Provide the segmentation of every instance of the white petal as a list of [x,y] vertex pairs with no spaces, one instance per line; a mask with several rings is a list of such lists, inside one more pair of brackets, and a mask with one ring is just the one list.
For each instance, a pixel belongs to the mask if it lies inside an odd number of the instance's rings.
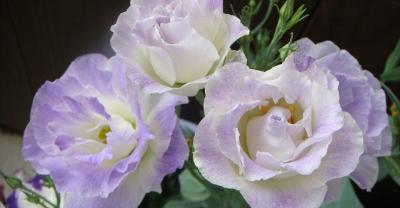
[[149,47],[148,49],[149,53],[150,61],[152,65],[154,72],[159,76],[161,80],[165,82],[169,85],[173,85],[174,84],[176,80],[176,76],[174,68],[173,62],[166,51],[160,48],[156,47]]
[[169,54],[174,63],[176,76],[176,82],[181,83],[187,83],[206,76],[211,69],[215,61],[220,58],[216,49],[212,43],[208,40],[202,37],[196,32],[192,31],[184,40],[176,44],[168,44],[163,47]]

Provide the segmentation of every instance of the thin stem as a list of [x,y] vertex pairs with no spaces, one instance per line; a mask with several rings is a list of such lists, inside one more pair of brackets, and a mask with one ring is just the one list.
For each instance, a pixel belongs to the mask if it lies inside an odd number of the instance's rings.
[[253,12],[254,14],[258,13],[258,12],[260,9],[263,2],[264,1],[260,0],[256,6]]
[[[29,195],[34,196],[42,200],[51,206],[55,208],[57,208],[60,206],[57,206],[44,197],[40,194],[39,194],[34,191],[33,191],[27,187],[21,182],[19,185],[20,186],[14,189],[19,189],[24,193]],[[0,169],[0,174],[6,181],[10,178],[13,178],[11,177],[10,177],[5,174]],[[47,208],[47,206],[43,205],[41,205],[46,207],[44,208]],[[13,187],[12,187],[10,188],[15,188]]]
[[272,39],[266,50],[265,55],[266,53],[266,59],[264,59],[268,62],[270,59],[271,52],[273,45],[274,47],[276,43],[279,38],[277,38],[277,30],[279,29],[277,29],[274,34]]
[[22,184],[20,188],[21,190],[22,191],[26,193],[30,194],[39,198],[50,205],[55,208],[58,208],[58,206],[57,206],[41,195],[31,190],[24,185]]
[[272,11],[273,5],[272,1],[270,0],[269,3],[268,8],[266,14],[262,20],[251,32],[252,35],[256,34],[265,24],[268,20],[270,16]]
[[60,206],[61,200],[60,195],[56,188],[54,183],[51,179],[50,176],[45,176],[48,178],[48,182],[49,181],[51,186],[54,191],[54,193],[56,197],[56,207],[59,208]]
[[[39,200],[40,201],[34,203],[37,204],[43,207],[44,208],[49,208],[45,203]],[[31,196],[31,195],[21,190],[27,197]]]
[[400,101],[394,93],[385,83],[381,81],[381,84],[383,88],[387,93],[389,97],[399,110],[400,108]]

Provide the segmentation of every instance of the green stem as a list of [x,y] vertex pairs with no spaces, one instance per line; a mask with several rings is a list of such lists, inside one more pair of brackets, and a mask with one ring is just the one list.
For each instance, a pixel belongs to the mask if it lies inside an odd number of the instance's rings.
[[[32,196],[34,196],[42,200],[51,206],[55,208],[59,208],[59,206],[57,206],[44,197],[40,194],[39,194],[25,186],[22,182],[21,184],[18,185],[20,186],[14,189],[20,189],[23,193],[28,194]],[[6,175],[5,173],[0,170],[0,174],[6,181],[11,177]],[[41,203],[40,204],[46,208],[47,208],[47,206]],[[13,188],[12,186],[11,188]]]
[[31,190],[24,185],[21,185],[20,189],[24,192],[30,194],[39,198],[51,206],[55,208],[56,208],[60,207],[56,205],[51,202],[47,199],[41,195]]
[[277,38],[277,30],[274,34],[272,39],[270,43],[267,48],[265,53],[266,55],[265,61],[269,62],[269,61],[271,58],[271,51],[273,47],[280,38]]
[[[273,5],[272,1],[270,0],[269,3],[268,8],[266,14],[259,24],[251,31],[251,35],[253,35],[257,33],[265,24],[268,20],[270,16],[272,11]],[[259,11],[257,10],[256,10],[257,12]]]
[[396,106],[398,110],[399,108],[400,110],[400,101],[390,88],[383,82],[381,82],[381,84],[383,88],[387,93],[389,97]]
[[54,193],[56,197],[56,207],[59,208],[61,203],[61,198],[59,193],[56,188],[54,183],[51,179],[50,176],[45,176],[48,177],[48,181],[50,181],[50,184],[52,188],[54,191]]

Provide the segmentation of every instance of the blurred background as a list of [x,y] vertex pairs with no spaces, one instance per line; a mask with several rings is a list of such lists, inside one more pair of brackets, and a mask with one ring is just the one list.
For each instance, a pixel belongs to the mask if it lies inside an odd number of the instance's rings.
[[[121,12],[125,11],[129,4],[128,0],[0,0],[0,131],[21,135],[28,121],[31,103],[36,90],[47,80],[53,80],[62,75],[69,63],[79,56],[86,53],[101,53],[110,57],[114,54],[109,43],[111,33],[109,29],[114,23]],[[307,36],[315,42],[331,40],[341,47],[347,50],[356,57],[364,68],[369,70],[377,76],[382,72],[387,57],[393,49],[400,36],[400,0],[296,0],[297,5],[305,4],[309,16],[293,29],[294,39]],[[400,188],[389,177],[381,182],[369,193],[356,189],[357,193],[365,207],[394,207],[400,195]],[[182,108],[183,118],[197,122],[201,119],[198,106],[195,101]],[[230,13],[240,13],[241,8],[246,4],[247,0],[225,0],[225,12]],[[390,85],[396,94],[400,96],[400,83]],[[271,18],[268,29],[273,30],[276,22]],[[0,158],[0,163],[5,163],[6,158]]]

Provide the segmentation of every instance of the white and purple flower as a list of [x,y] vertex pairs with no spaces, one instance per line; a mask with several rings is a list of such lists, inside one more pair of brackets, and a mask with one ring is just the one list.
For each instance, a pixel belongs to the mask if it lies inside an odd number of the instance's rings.
[[327,71],[319,69],[317,65],[311,65],[309,70],[303,73],[285,64],[279,65],[266,72],[261,72],[249,69],[246,65],[236,63],[227,65],[211,78],[206,87],[206,95],[204,103],[205,111],[205,117],[198,126],[194,140],[194,160],[202,175],[212,183],[228,188],[239,190],[251,207],[259,208],[263,207],[276,208],[315,208],[335,198],[335,188],[340,179],[352,173],[355,169],[363,152],[363,135],[361,130],[350,114],[342,110],[340,103],[338,84],[337,79]]
[[210,75],[226,62],[227,55],[236,53],[229,48],[237,39],[249,33],[248,29],[242,25],[237,17],[223,13],[223,0],[133,0],[128,10],[120,15],[117,22],[111,29],[113,33],[111,44],[117,55],[123,58],[125,62],[131,65],[135,75],[135,79],[146,91],[157,92],[164,92],[169,91],[175,94],[190,96],[195,95],[199,89],[203,88]]
[[187,102],[186,98],[167,93],[161,94],[151,94],[143,92],[130,79],[124,64],[117,56],[109,59],[101,55],[92,54],[80,57],[73,62],[61,78],[53,82],[46,82],[37,92],[33,102],[30,121],[25,131],[23,149],[24,156],[39,174],[49,174],[53,180],[57,189],[64,197],[64,208],[94,207],[98,208],[115,207],[133,207],[138,206],[145,194],[151,191],[161,192],[161,181],[165,175],[173,172],[182,166],[188,155],[188,149],[178,125],[178,120],[175,113],[175,106]]
[[339,80],[339,89],[340,103],[343,109],[351,115],[363,132],[364,138],[364,153],[357,168],[351,175],[352,180],[361,188],[369,190],[373,187],[377,180],[379,171],[378,163],[376,158],[380,156],[387,156],[391,154],[391,144],[392,138],[387,111],[386,98],[385,94],[378,80],[368,71],[363,69],[355,58],[345,50],[342,50],[331,41],[327,41],[316,44],[305,38],[297,41],[298,49],[293,55],[289,57],[286,63],[291,65],[299,71],[305,71],[309,70],[311,64],[316,64],[319,68],[327,70]]

